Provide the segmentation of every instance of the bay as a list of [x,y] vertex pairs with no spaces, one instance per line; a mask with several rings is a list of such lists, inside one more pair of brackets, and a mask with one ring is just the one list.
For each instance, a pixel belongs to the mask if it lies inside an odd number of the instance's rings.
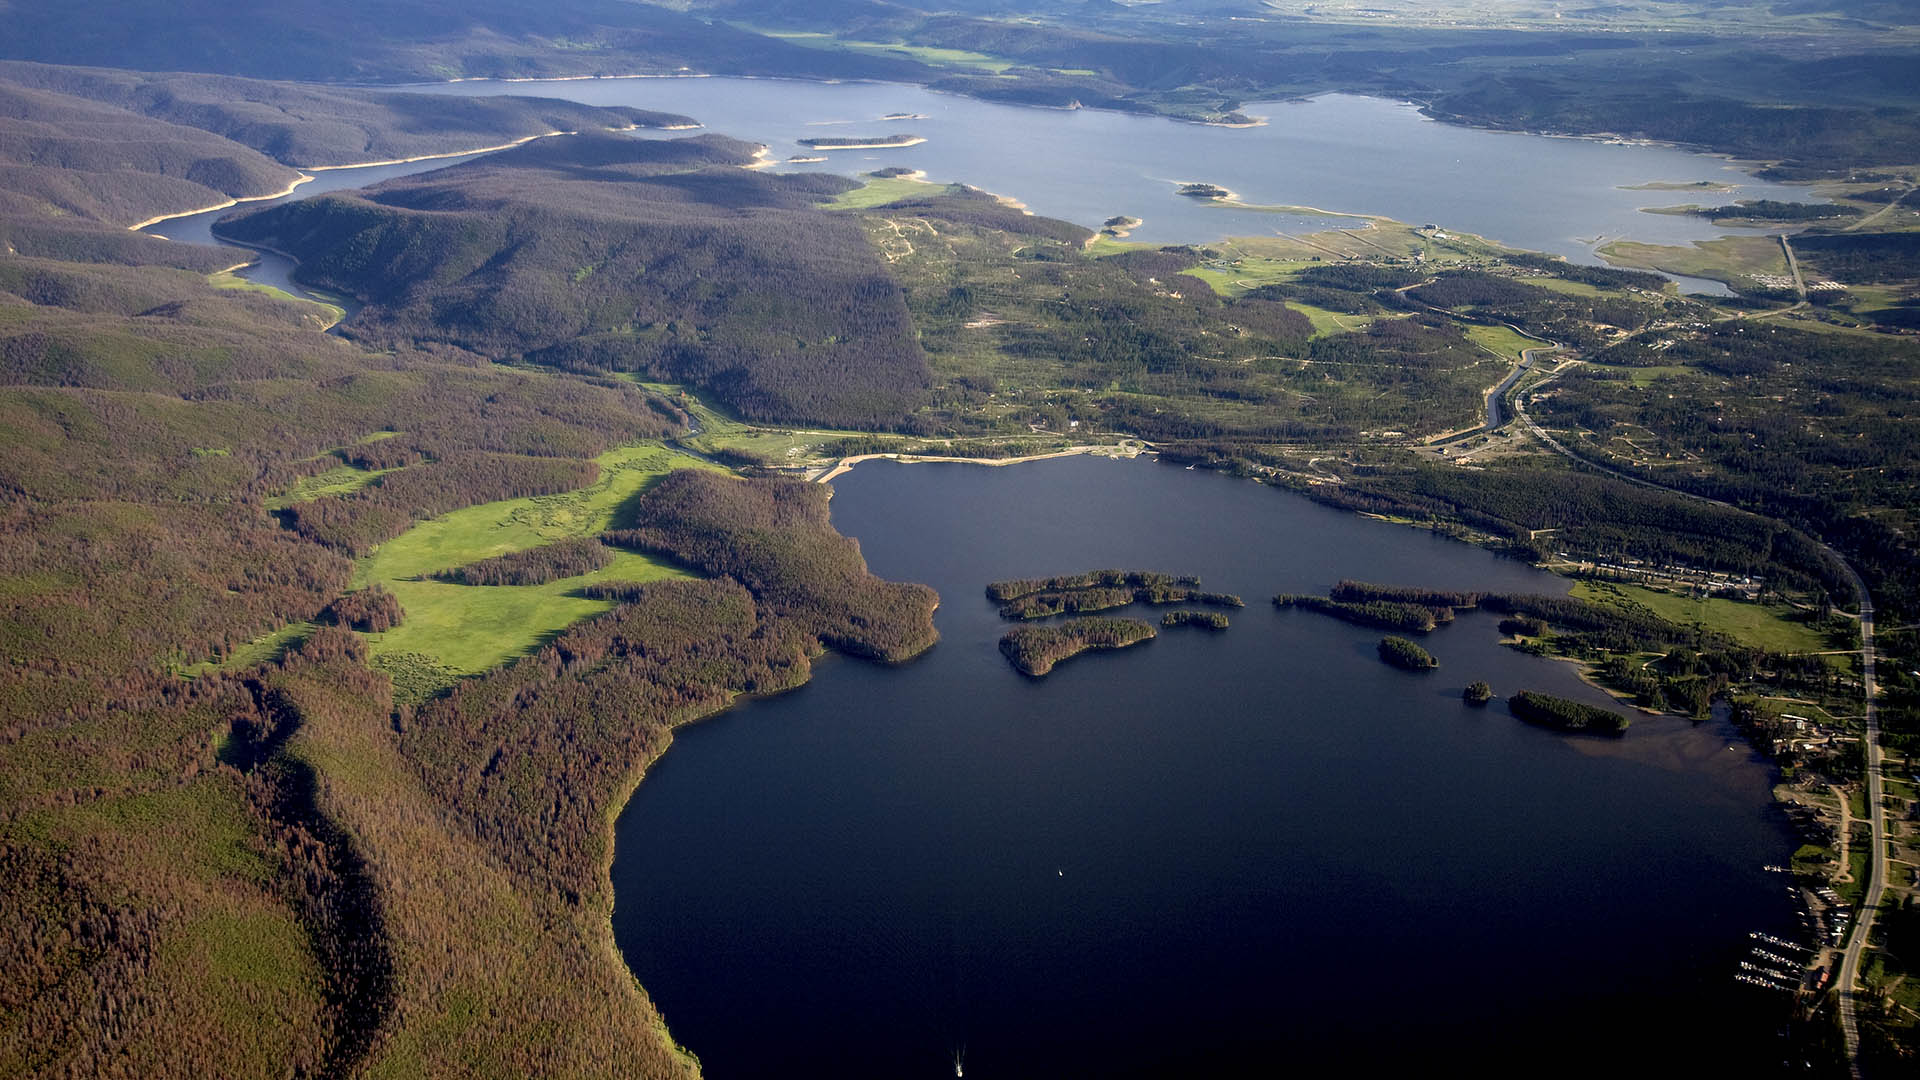
[[[533,94],[598,105],[625,105],[691,115],[711,131],[767,144],[777,158],[825,156],[825,162],[779,167],[853,174],[897,165],[922,170],[934,181],[965,183],[1017,199],[1036,212],[1093,227],[1119,213],[1145,220],[1130,238],[1155,243],[1200,243],[1227,237],[1357,227],[1361,220],[1231,209],[1176,194],[1182,181],[1225,186],[1247,203],[1377,215],[1481,235],[1504,244],[1596,264],[1595,247],[1615,239],[1679,245],[1728,234],[1705,218],[1641,213],[1643,207],[1762,198],[1808,202],[1808,189],[1760,180],[1723,157],[1668,146],[1481,130],[1429,120],[1412,104],[1349,94],[1249,103],[1244,110],[1267,120],[1262,127],[1228,128],[1104,110],[1063,110],[996,104],[900,84],[705,77],[462,82],[416,86],[414,90],[458,95]],[[813,151],[799,139],[914,133],[927,142],[894,149]],[[1734,190],[1707,194],[1631,189],[1647,183],[1701,181],[1730,185]]]
[[[1609,705],[1566,666],[1501,647],[1492,617],[1473,613],[1422,639],[1442,665],[1427,675],[1388,669],[1373,654],[1380,633],[1266,603],[1273,591],[1323,591],[1340,577],[1494,590],[1564,591],[1565,581],[1428,533],[1343,514],[1247,482],[1148,463],[1077,458],[1010,466],[863,464],[836,481],[835,527],[859,539],[875,573],[938,588],[940,644],[897,668],[827,657],[808,686],[682,731],[618,820],[614,934],[637,976],[715,1080],[775,1075],[944,1076],[963,1052],[969,1077],[1260,1075],[1293,1068],[1367,1073],[1464,1059],[1482,1076],[1546,1067],[1569,1073],[1776,1061],[1780,1001],[1732,982],[1752,929],[1791,935],[1785,880],[1760,868],[1784,860],[1791,841],[1768,797],[1770,770],[1720,723],[1644,717],[1622,741],[1561,736],[1459,701],[1465,682],[1486,678],[1503,697],[1525,687]],[[1069,660],[1042,681],[1016,674],[994,648],[1007,626],[981,592],[987,580],[1106,566],[1189,572],[1249,600],[1227,631],[1169,630],[1145,646]]]

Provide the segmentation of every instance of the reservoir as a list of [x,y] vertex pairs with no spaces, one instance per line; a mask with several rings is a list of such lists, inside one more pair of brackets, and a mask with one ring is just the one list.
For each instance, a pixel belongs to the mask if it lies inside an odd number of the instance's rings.
[[[599,105],[624,105],[691,115],[710,131],[767,144],[784,169],[823,170],[853,176],[892,166],[916,168],[937,182],[963,182],[1017,199],[1035,212],[1092,227],[1122,213],[1144,219],[1131,240],[1168,244],[1365,227],[1365,219],[1236,208],[1180,196],[1178,183],[1196,181],[1223,185],[1246,203],[1377,215],[1481,235],[1507,245],[1599,264],[1595,248],[1618,239],[1680,246],[1728,233],[1703,217],[1642,213],[1644,207],[1743,199],[1810,200],[1808,189],[1758,180],[1725,159],[1671,147],[1479,130],[1428,120],[1411,104],[1342,94],[1246,106],[1268,122],[1256,128],[1225,128],[1101,110],[1060,110],[995,104],[899,84],[823,83],[738,78],[638,78],[509,82],[477,81],[409,87],[414,91],[466,95],[544,95]],[[465,157],[319,172],[287,198],[298,198],[458,164]],[[913,133],[928,141],[898,149],[808,151],[799,139]],[[229,208],[158,223],[145,231],[195,243],[213,243],[208,227]],[[289,260],[263,252],[248,279],[288,289]],[[1647,184],[1703,181],[1728,185],[1724,193],[1634,189]],[[1676,277],[1686,291],[1728,295],[1720,282]],[[785,163],[793,156],[825,157],[821,163]],[[642,137],[678,137],[675,133],[641,131]]]
[[[1565,580],[1429,533],[1339,512],[1245,481],[1143,461],[1071,458],[1005,467],[867,462],[835,481],[834,525],[859,540],[875,573],[938,588],[940,643],[904,666],[823,657],[809,685],[682,730],[619,818],[614,869],[616,941],[672,1029],[715,1080],[786,1075],[948,1077],[959,1053],[969,1077],[1375,1075],[1460,1061],[1474,1074],[1673,1072],[1779,1063],[1782,999],[1732,981],[1754,930],[1794,937],[1785,878],[1761,867],[1784,862],[1792,843],[1769,798],[1770,770],[1720,723],[1640,716],[1625,740],[1566,737],[1460,701],[1463,685],[1484,678],[1501,698],[1527,688],[1609,705],[1566,665],[1500,647],[1493,617],[1475,613],[1420,639],[1441,667],[1419,675],[1387,667],[1374,656],[1380,632],[1268,604],[1273,592],[1323,592],[1342,576],[1448,588],[1564,592]],[[1248,601],[1225,632],[1170,628],[1140,647],[1074,658],[1040,681],[1017,674],[995,648],[1008,627],[982,593],[987,581],[1103,567],[1189,572]]]
[[[1109,111],[1048,109],[990,103],[905,85],[728,78],[636,78],[435,84],[408,89],[461,95],[529,94],[601,105],[624,105],[691,115],[708,130],[767,144],[777,158],[825,156],[823,163],[780,166],[855,174],[895,165],[924,170],[936,182],[962,182],[1017,199],[1036,212],[1093,227],[1120,213],[1145,219],[1130,239],[1169,244],[1360,226],[1358,220],[1232,209],[1177,195],[1178,182],[1217,183],[1251,204],[1296,206],[1375,215],[1482,235],[1503,244],[1596,263],[1599,243],[1625,238],[1659,244],[1683,244],[1727,234],[1705,218],[1641,213],[1643,207],[1764,198],[1807,202],[1808,189],[1758,180],[1723,158],[1670,147],[1479,130],[1428,120],[1411,104],[1345,94],[1247,104],[1244,111],[1267,119],[1263,127],[1225,128]],[[798,139],[889,134],[922,135],[923,144],[893,149],[813,151]],[[1734,186],[1728,193],[1628,190],[1642,184],[1704,181]]]

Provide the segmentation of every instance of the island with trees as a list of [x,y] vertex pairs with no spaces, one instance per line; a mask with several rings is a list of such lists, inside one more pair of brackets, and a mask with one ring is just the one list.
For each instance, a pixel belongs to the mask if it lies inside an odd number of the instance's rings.
[[1011,619],[1037,619],[1059,614],[1108,610],[1136,603],[1158,606],[1179,603],[1194,603],[1208,606],[1236,608],[1244,607],[1244,601],[1236,594],[1207,592],[1181,585],[1155,584],[1134,587],[1105,585],[1035,593],[1020,597],[1003,605],[1000,610],[1001,617]]
[[1229,627],[1229,617],[1223,613],[1182,609],[1165,613],[1161,620],[1161,625],[1168,628],[1181,627],[1195,627],[1214,630],[1223,630]]
[[1234,193],[1228,189],[1210,183],[1194,182],[1180,184],[1176,192],[1183,196],[1200,200],[1225,200],[1233,197]]
[[797,140],[800,145],[816,150],[878,149],[908,147],[926,142],[924,137],[911,134],[893,134],[880,136],[862,137],[810,137]]
[[1528,722],[1566,732],[1622,737],[1632,722],[1624,714],[1533,691],[1521,691],[1508,698],[1508,707],[1516,717]]
[[1097,587],[1168,588],[1174,587],[1191,588],[1200,585],[1200,578],[1192,576],[1180,576],[1153,571],[1110,569],[1100,569],[1077,574],[1031,579],[1008,579],[991,582],[986,586],[987,597],[997,603],[1003,603],[1041,592],[1087,589]]
[[1420,604],[1389,600],[1341,601],[1305,594],[1283,594],[1274,595],[1273,602],[1276,608],[1294,607],[1338,618],[1358,625],[1405,632],[1430,632],[1443,621],[1451,621],[1453,616],[1450,608],[1434,608]]
[[1382,661],[1407,671],[1427,671],[1438,667],[1438,662],[1426,649],[1406,638],[1388,634],[1380,640],[1376,649]]
[[1486,681],[1474,681],[1464,688],[1462,696],[1465,703],[1475,706],[1485,706],[1495,697],[1491,687]]
[[1017,669],[1030,676],[1044,676],[1060,662],[1088,651],[1125,648],[1155,638],[1157,630],[1145,620],[1125,618],[1095,617],[1076,619],[1052,625],[1020,627],[1003,636],[1000,642],[1000,650]]

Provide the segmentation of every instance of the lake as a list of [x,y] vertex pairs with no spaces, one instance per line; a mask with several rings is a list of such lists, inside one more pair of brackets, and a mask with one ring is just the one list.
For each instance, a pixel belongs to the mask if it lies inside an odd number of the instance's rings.
[[[812,154],[796,140],[809,137],[907,133],[928,141],[897,149],[823,152],[825,163],[778,166],[855,175],[894,165],[921,169],[933,180],[963,182],[1018,199],[1032,210],[1092,227],[1119,213],[1145,219],[1131,239],[1159,243],[1201,243],[1229,236],[1291,234],[1362,225],[1355,219],[1241,210],[1179,196],[1176,184],[1195,180],[1223,185],[1248,202],[1377,215],[1481,235],[1504,244],[1598,264],[1597,246],[1616,239],[1680,245],[1729,234],[1702,217],[1644,214],[1641,207],[1765,198],[1800,202],[1814,198],[1806,188],[1758,180],[1724,158],[1670,147],[1478,130],[1428,120],[1411,104],[1345,94],[1246,106],[1268,123],[1254,128],[1223,128],[1102,110],[1059,110],[996,104],[900,84],[725,78],[634,78],[429,84],[407,89],[457,95],[539,94],[599,105],[626,105],[692,115],[716,132],[764,143],[781,159]],[[455,164],[459,158],[322,172],[289,197],[296,198]],[[208,227],[225,209],[157,224],[146,231],[192,242],[212,243]],[[245,277],[287,289],[291,262],[268,254]],[[1628,190],[1647,183],[1702,180],[1731,185],[1729,193]],[[1687,291],[1729,295],[1720,282],[1675,277]],[[902,112],[914,119],[881,121]]]
[[[825,164],[781,166],[853,174],[890,166],[920,168],[933,180],[962,182],[1018,199],[1036,212],[1095,227],[1114,214],[1145,219],[1131,239],[1161,243],[1198,243],[1225,237],[1357,226],[1357,221],[1237,210],[1179,196],[1177,183],[1196,180],[1225,186],[1247,202],[1369,214],[1474,233],[1505,244],[1595,263],[1599,243],[1624,238],[1659,244],[1684,244],[1728,232],[1699,217],[1642,214],[1641,207],[1763,198],[1807,202],[1808,189],[1758,180],[1720,157],[1675,148],[1480,130],[1431,121],[1410,104],[1347,94],[1246,104],[1245,111],[1268,119],[1260,128],[1223,128],[1110,111],[1045,109],[991,103],[899,84],[730,78],[638,78],[432,84],[409,89],[460,95],[531,94],[601,105],[626,105],[691,115],[712,131],[767,144],[778,157],[824,154]],[[916,133],[928,141],[899,149],[815,152],[799,145],[799,138]],[[1726,194],[1625,189],[1644,183],[1701,180],[1737,186]],[[882,122],[879,118],[902,112],[914,119]]]
[[[938,588],[940,644],[896,668],[829,656],[806,687],[682,730],[617,822],[615,936],[637,976],[714,1080],[782,1075],[950,1077],[956,1052],[975,1077],[1268,1076],[1285,1069],[1366,1074],[1471,1060],[1474,1072],[1574,1072],[1778,1062],[1781,1001],[1731,981],[1754,929],[1794,936],[1785,879],[1761,868],[1785,860],[1792,842],[1768,796],[1771,771],[1720,723],[1641,717],[1624,741],[1562,736],[1459,701],[1464,683],[1485,678],[1501,696],[1528,688],[1608,704],[1567,666],[1500,647],[1493,617],[1472,613],[1422,639],[1442,666],[1424,675],[1389,669],[1373,655],[1379,633],[1266,602],[1277,591],[1322,592],[1341,576],[1454,588],[1564,592],[1565,580],[1425,532],[1349,515],[1245,481],[1141,461],[1071,458],[1009,467],[866,462],[835,482],[834,524],[859,540],[875,573]],[[1005,624],[981,591],[988,580],[1110,566],[1190,573],[1249,600],[1224,633],[1173,629],[1141,647],[1068,660],[1042,681],[1019,676],[995,649]]]

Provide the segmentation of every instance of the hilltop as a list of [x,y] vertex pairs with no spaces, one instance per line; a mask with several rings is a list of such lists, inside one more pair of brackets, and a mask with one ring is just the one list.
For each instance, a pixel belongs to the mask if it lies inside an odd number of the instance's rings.
[[759,147],[714,135],[662,140],[583,135],[545,140],[455,167],[391,181],[356,195],[331,195],[233,216],[217,226],[222,236],[287,251],[301,259],[301,279],[366,302],[348,334],[374,346],[445,342],[499,360],[519,360],[568,370],[630,372],[702,387],[748,419],[874,427],[898,423],[917,401],[929,378],[900,292],[855,220],[818,204],[852,185],[837,177],[807,174],[787,176],[750,171]]

